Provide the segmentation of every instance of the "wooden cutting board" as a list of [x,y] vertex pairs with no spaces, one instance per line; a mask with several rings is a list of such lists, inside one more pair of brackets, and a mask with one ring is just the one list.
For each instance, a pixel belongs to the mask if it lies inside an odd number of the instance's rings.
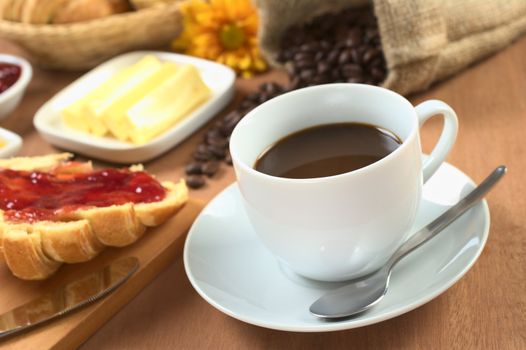
[[[108,248],[93,260],[85,263],[62,266],[54,276],[46,281],[34,282],[20,280],[11,275],[4,263],[0,262],[0,313],[4,313],[37,297],[44,291],[50,290],[82,276],[101,269],[110,262],[122,257],[131,256],[137,257],[140,262],[139,270],[127,281],[115,291],[103,299],[74,313],[29,331],[0,341],[0,349],[69,349],[77,347],[127,303],[160,272],[177,257],[181,255],[186,234],[192,223],[203,207],[204,202],[191,199],[174,217],[159,227],[151,229],[136,243],[124,248]],[[173,283],[177,283],[182,276],[174,276]]]

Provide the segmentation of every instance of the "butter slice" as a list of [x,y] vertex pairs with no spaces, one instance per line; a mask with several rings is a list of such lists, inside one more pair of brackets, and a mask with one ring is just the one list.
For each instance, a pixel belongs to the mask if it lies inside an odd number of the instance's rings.
[[165,131],[175,124],[208,99],[211,93],[207,85],[203,82],[197,69],[191,65],[184,65],[178,69],[174,75],[153,90],[133,106],[127,111],[125,121],[130,132],[129,134],[131,141],[137,144],[143,144]]
[[102,112],[102,119],[112,135],[123,141],[127,140],[130,136],[130,132],[126,122],[126,112],[135,104],[151,91],[175,75],[178,67],[176,64],[167,62],[162,64],[161,66],[139,84],[136,84],[132,87],[124,94],[114,99],[112,103],[107,105]]
[[89,133],[90,131],[87,120],[88,116],[87,112],[85,111],[86,105],[86,101],[88,101],[92,93],[88,93],[88,94],[82,97],[64,109],[61,114],[63,122],[68,126],[74,129]]
[[124,68],[113,75],[97,87],[67,107],[62,112],[62,118],[65,124],[72,128],[99,136],[105,135],[108,130],[106,126],[97,114],[99,108],[103,109],[109,102],[105,103],[104,100],[108,98],[114,99],[128,89],[128,84],[136,85],[137,83],[162,65],[156,57],[150,55],[145,57],[135,64],[131,66]]
[[108,129],[103,120],[103,117],[107,109],[111,107],[113,103],[140,84],[162,66],[160,61],[152,55],[148,55],[135,64],[129,67],[123,69],[117,73],[99,87],[90,93],[90,97],[85,103],[85,113],[87,113],[85,120],[87,122],[89,131],[94,135],[101,136],[107,133]]

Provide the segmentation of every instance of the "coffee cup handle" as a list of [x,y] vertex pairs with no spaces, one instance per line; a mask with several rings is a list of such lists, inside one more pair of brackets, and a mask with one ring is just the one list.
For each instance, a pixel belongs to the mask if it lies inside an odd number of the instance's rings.
[[433,175],[445,159],[455,142],[458,130],[458,122],[456,114],[452,108],[444,102],[437,100],[428,100],[415,107],[415,108],[419,121],[420,128],[431,116],[440,115],[444,118],[444,126],[440,137],[429,157],[424,161],[423,168],[423,179],[424,183]]

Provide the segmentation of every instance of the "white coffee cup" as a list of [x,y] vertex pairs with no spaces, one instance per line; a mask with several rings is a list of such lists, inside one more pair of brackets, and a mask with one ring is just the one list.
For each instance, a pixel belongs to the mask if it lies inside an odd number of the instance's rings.
[[[289,92],[264,103],[247,114],[238,124],[231,135],[230,150],[245,209],[256,232],[266,247],[285,265],[293,271],[308,278],[327,281],[343,281],[366,275],[380,268],[407,237],[414,222],[421,197],[423,183],[429,179],[444,160],[455,141],[458,127],[456,114],[446,103],[432,99],[414,107],[401,95],[383,88],[358,84],[327,84]],[[312,126],[343,122],[354,122],[371,124],[389,130],[401,138],[402,144],[386,157],[366,167],[334,176],[304,179],[294,179],[271,176],[255,170],[254,165],[259,156],[273,144],[287,135]],[[420,126],[433,115],[442,115],[444,119],[443,131],[431,155],[423,162],[419,132]]]

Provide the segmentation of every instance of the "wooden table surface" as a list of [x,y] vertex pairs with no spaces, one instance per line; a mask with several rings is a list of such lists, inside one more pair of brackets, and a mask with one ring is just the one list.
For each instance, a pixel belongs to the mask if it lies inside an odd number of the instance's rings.
[[[194,349],[316,349],[321,348],[392,349],[526,349],[526,182],[521,180],[526,172],[526,36],[507,49],[471,67],[455,77],[411,98],[414,104],[427,99],[440,99],[451,105],[459,115],[460,127],[458,139],[448,160],[479,183],[496,165],[505,164],[509,167],[508,175],[487,197],[491,214],[490,236],[482,255],[466,276],[440,296],[420,308],[390,320],[362,328],[321,334],[295,333],[270,330],[243,323],[221,313],[206,303],[192,288],[185,274],[181,257],[176,260],[131,302],[82,345],[82,349],[150,349],[171,348]],[[24,136],[24,144],[21,154],[34,155],[57,151],[41,139],[32,126],[32,117],[39,106],[76,77],[78,73],[62,73],[37,70],[21,105],[2,125]],[[162,179],[175,179],[183,175],[183,168],[193,149],[200,141],[205,127],[195,135],[161,157],[145,165]],[[224,167],[204,189],[191,192],[194,197],[209,200],[234,179],[232,168]],[[237,81],[238,98],[264,80],[286,81],[281,72],[272,72],[256,79]],[[441,126],[439,121],[433,120],[424,126],[422,133],[424,150],[430,151],[437,137]],[[20,52],[16,46],[0,40],[0,52]]]

